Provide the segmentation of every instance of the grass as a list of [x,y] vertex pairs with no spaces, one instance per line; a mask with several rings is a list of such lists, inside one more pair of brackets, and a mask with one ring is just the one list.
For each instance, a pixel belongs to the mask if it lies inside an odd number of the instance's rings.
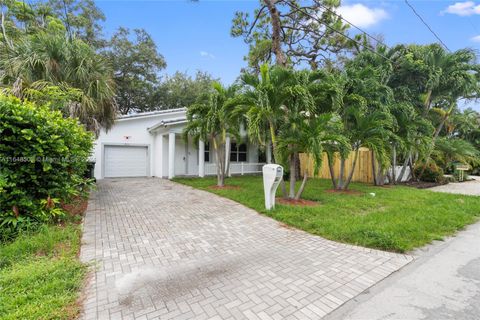
[[[230,177],[225,184],[240,187],[236,189],[213,189],[209,187],[215,184],[215,178],[180,178],[175,181],[200,189],[208,191],[233,200],[284,223],[317,235],[336,241],[395,252],[406,252],[425,245],[434,240],[440,240],[474,222],[480,217],[480,197],[468,196],[440,193],[403,186],[385,187],[378,187],[357,183],[351,184],[351,189],[361,192],[360,194],[341,194],[324,192],[332,188],[330,180],[313,179],[309,181],[302,197],[307,200],[318,201],[320,205],[312,207],[302,207],[276,204],[275,210],[266,211],[264,207],[263,185],[262,178],[257,176]],[[375,197],[369,194],[375,192]]]
[[81,232],[78,225],[68,225],[63,227],[57,226],[43,226],[37,233],[21,235],[13,242],[6,244],[0,245],[0,320],[19,319],[73,319],[77,317],[79,310],[77,302],[87,268],[78,260],[77,255],[80,245],[80,238]]

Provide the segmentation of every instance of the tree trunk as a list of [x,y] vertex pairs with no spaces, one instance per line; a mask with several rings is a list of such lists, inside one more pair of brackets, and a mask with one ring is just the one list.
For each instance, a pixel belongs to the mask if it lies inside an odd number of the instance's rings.
[[300,158],[298,153],[296,153],[295,158],[295,174],[296,180],[300,180],[301,178],[301,167]]
[[396,167],[397,161],[396,163],[397,158],[396,153],[396,147],[394,143],[392,150],[392,178],[391,183],[396,184]]
[[305,188],[306,182],[307,184],[308,176],[307,172],[305,169],[303,180],[299,189],[295,197],[295,200],[299,200]]
[[377,172],[376,163],[375,154],[373,150],[372,151],[372,169],[374,184],[376,186],[378,185],[377,176]]
[[226,142],[228,141],[225,141],[225,174],[228,178],[230,175],[230,154],[231,142],[229,137],[229,143],[227,144]]
[[225,178],[225,169],[224,164],[225,166],[225,160],[221,148],[225,149],[225,145],[218,142],[216,138],[213,139],[213,144],[215,151],[216,155],[217,173],[217,186],[222,187],[224,186]]
[[351,181],[352,180],[355,169],[359,154],[359,149],[358,147],[355,151],[354,161],[353,162],[352,167],[349,174],[346,182],[344,186],[343,185],[343,190],[347,190]]
[[296,182],[295,171],[295,153],[292,153],[289,157],[290,171],[289,176],[290,174],[290,182],[289,197],[290,199],[294,199],[295,195],[295,186]]
[[436,140],[438,137],[443,127],[451,113],[456,104],[452,103],[451,104],[448,111],[447,111],[443,117],[441,122],[436,129],[433,137],[432,142],[431,148],[424,164],[420,173],[418,177],[419,181],[421,179],[426,169],[427,164],[430,159],[431,154],[433,151],[435,147]]
[[334,159],[331,159],[331,155],[327,153],[327,157],[330,174],[333,187],[333,189],[337,189],[337,184],[334,169],[333,167],[334,163],[333,164]]
[[427,116],[430,108],[431,100],[432,91],[431,89],[427,91],[427,95],[424,102],[424,116]]
[[414,166],[413,159],[410,159],[409,165],[412,178],[412,180],[418,180],[415,173],[414,168]]
[[288,199],[288,193],[287,193],[285,180],[282,179],[281,184],[280,182],[281,186],[282,194],[283,199]]
[[[410,150],[404,162],[401,170],[398,177],[397,178],[397,182],[400,183],[401,183],[405,174],[406,170],[407,167],[410,160],[411,154]],[[407,179],[408,181],[408,176]]]
[[377,175],[377,185],[379,186],[383,186],[385,183],[385,174],[383,173],[383,169],[379,163],[378,167],[376,175]]
[[339,177],[337,185],[337,189],[340,190],[342,190],[344,185],[344,179],[345,161],[346,161],[342,156],[341,160],[340,169]]
[[272,30],[272,50],[276,57],[276,64],[280,66],[286,66],[286,59],[285,55],[282,50],[281,43],[281,25],[280,14],[276,6],[276,0],[264,0],[269,12],[271,20]]

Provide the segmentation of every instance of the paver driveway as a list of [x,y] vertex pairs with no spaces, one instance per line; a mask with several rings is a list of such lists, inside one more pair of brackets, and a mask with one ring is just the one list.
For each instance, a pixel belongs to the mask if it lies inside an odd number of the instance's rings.
[[83,319],[318,319],[411,261],[411,257],[337,243],[290,228],[230,200],[164,180],[151,178],[147,179],[119,179],[99,181],[97,190],[91,198],[85,220],[81,259],[87,262],[95,261],[95,268],[85,292]]

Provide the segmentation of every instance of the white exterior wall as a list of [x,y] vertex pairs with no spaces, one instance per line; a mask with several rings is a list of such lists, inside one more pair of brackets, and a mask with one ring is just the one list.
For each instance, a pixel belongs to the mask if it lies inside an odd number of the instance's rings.
[[185,111],[181,110],[174,112],[169,112],[130,118],[118,119],[112,128],[107,132],[102,129],[94,146],[93,159],[96,161],[94,174],[97,179],[102,179],[104,175],[103,168],[103,150],[105,145],[144,145],[148,147],[148,155],[150,163],[150,176],[159,176],[166,174],[162,172],[162,168],[158,161],[161,150],[161,138],[155,137],[147,130],[163,120],[173,119],[181,117],[185,115]]
[[[181,175],[198,176],[199,172],[199,164],[198,145],[194,144],[192,139],[188,139],[188,144],[183,138],[183,129],[186,124],[176,121],[185,117],[185,109],[175,110],[165,112],[124,118],[118,119],[109,131],[102,130],[98,138],[95,143],[93,157],[96,162],[94,174],[97,179],[103,179],[105,175],[104,164],[104,148],[109,145],[122,146],[146,146],[148,150],[147,160],[149,164],[147,176],[151,176],[167,178],[169,174],[169,141],[170,133],[175,133],[174,175]],[[258,148],[254,145],[249,143],[247,146],[247,162],[254,163],[258,163]],[[210,146],[210,161],[205,164],[215,164],[215,154],[212,143]],[[154,128],[151,133],[148,129]],[[161,121],[166,121],[165,125]]]

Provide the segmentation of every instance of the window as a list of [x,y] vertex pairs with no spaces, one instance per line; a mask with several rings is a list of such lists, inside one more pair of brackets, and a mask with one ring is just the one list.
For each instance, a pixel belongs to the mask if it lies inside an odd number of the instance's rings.
[[204,161],[206,162],[210,162],[210,147],[209,143],[205,143],[204,152]]
[[246,162],[247,160],[247,146],[248,145],[244,144],[231,143],[230,157],[230,161],[233,162]]

